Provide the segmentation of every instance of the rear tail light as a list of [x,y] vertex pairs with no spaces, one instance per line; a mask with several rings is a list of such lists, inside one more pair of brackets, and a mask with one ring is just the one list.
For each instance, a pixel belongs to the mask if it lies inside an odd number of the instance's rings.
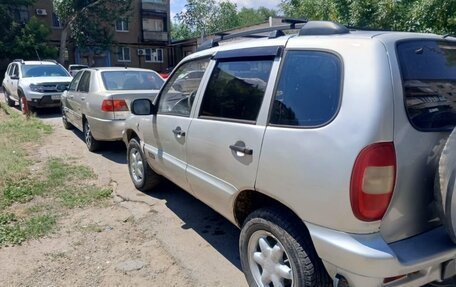
[[101,107],[102,111],[109,112],[123,111],[127,111],[129,110],[127,105],[124,99],[106,99],[102,101],[102,103]]
[[379,143],[368,146],[362,150],[356,159],[352,173],[350,189],[350,196],[352,209],[355,216],[359,219],[365,221],[371,221],[380,220],[384,215],[390,202],[394,189],[396,173],[396,157],[393,143],[390,142],[386,143]]

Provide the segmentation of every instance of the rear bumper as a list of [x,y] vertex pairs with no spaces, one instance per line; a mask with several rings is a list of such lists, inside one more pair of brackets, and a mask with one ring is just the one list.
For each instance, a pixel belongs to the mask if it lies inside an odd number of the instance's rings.
[[[343,276],[349,281],[351,287],[398,286],[421,286],[430,282],[443,280],[445,276],[455,275],[456,271],[445,267],[450,261],[456,258],[456,246],[449,238],[444,229],[440,227],[414,237],[390,244],[386,243],[379,233],[364,235],[345,233],[310,224],[307,224],[309,231],[318,254],[323,261],[333,279],[337,273]],[[407,276],[387,284],[383,283],[383,279],[407,274]]]
[[104,141],[115,141],[122,140],[122,132],[124,128],[125,120],[109,120],[91,117],[87,117],[93,137],[97,140]]

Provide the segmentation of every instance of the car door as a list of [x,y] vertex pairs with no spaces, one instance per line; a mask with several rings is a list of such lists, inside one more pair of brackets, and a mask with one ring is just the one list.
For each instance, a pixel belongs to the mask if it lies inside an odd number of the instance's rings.
[[13,64],[12,68],[10,71],[9,87],[8,88],[11,96],[16,99],[18,100],[18,85],[20,73],[18,64]]
[[232,207],[231,203],[238,191],[254,189],[262,141],[265,130],[264,122],[259,121],[261,114],[268,114],[268,104],[263,104],[266,94],[271,94],[272,85],[268,85],[269,80],[272,69],[278,69],[278,62],[275,58],[279,51],[280,47],[257,48],[235,51],[220,52],[215,55],[215,66],[199,105],[199,111],[192,123],[188,132],[189,136],[187,146],[187,177],[194,195],[223,215],[228,218],[232,218]]
[[158,108],[157,115],[150,117],[152,127],[144,131],[145,144],[144,149],[150,165],[153,169],[189,192],[189,187],[185,172],[187,163],[186,153],[187,135],[191,120],[190,116],[192,109],[194,96],[198,90],[188,91],[183,91],[175,87],[182,81],[176,82],[179,76],[190,71],[197,70],[205,70],[209,62],[209,58],[204,58],[190,61],[181,65],[166,83],[159,95],[156,102]]
[[85,108],[86,105],[86,101],[90,88],[91,71],[86,70],[82,72],[81,78],[78,85],[77,90],[74,96],[72,106],[73,104],[74,111],[75,121],[82,126],[83,126],[83,121],[82,123],[83,115],[87,116]]
[[68,90],[63,93],[62,96],[62,108],[63,108],[68,120],[73,124],[78,126],[82,131],[82,126],[79,126],[78,122],[77,121],[78,117],[75,116],[75,97],[78,92],[77,91],[78,86],[82,76],[83,72],[79,72],[81,73],[76,74],[69,86]]

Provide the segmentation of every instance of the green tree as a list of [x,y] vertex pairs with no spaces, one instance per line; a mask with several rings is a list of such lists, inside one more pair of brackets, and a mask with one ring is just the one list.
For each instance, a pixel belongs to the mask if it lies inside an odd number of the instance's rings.
[[80,47],[88,47],[96,45],[103,48],[109,46],[112,42],[112,23],[116,20],[122,17],[126,17],[129,13],[132,7],[132,0],[53,0],[54,8],[55,12],[63,24],[60,43],[59,56],[59,61],[63,64],[68,37],[69,36],[74,40],[76,45]]
[[36,0],[0,0],[0,54],[4,58],[10,58],[14,57],[17,45],[16,41],[16,37],[21,31],[25,23],[19,23],[15,16],[17,9],[22,6],[27,6],[33,4]]
[[35,17],[32,17],[25,26],[21,29],[20,34],[16,36],[15,41],[16,45],[12,56],[15,58],[20,58],[29,59],[37,57],[46,58],[55,58],[57,55],[57,48],[47,45],[47,39],[51,32],[51,30],[42,22]]
[[286,16],[304,18],[311,20],[329,20],[336,21],[349,26],[379,29],[440,33],[456,33],[456,0],[283,0],[281,6]]
[[207,35],[249,25],[256,24],[263,22],[270,16],[274,16],[278,13],[274,10],[261,7],[258,9],[252,9],[242,8],[239,12],[236,4],[227,0],[219,2],[212,0],[188,0],[184,11],[177,14],[175,17],[178,22],[173,24],[171,34],[173,40],[177,40],[194,37],[204,37]]

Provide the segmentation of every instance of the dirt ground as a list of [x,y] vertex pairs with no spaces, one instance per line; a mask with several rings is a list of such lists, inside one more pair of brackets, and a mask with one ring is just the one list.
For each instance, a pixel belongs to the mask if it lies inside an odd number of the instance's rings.
[[68,131],[63,128],[58,110],[47,110],[39,113],[38,117],[55,127],[54,133],[44,140],[44,144],[37,150],[33,150],[34,157],[41,162],[50,157],[66,158],[91,167],[97,175],[100,184],[114,186],[113,199],[105,206],[70,210],[58,223],[59,228],[52,234],[39,240],[28,241],[19,246],[0,248],[0,286],[229,286],[247,286],[241,271],[237,247],[239,232],[233,225],[206,206],[171,183],[165,181],[152,194],[139,193],[131,184],[126,164],[126,150],[122,143],[108,144],[101,152],[93,153],[88,151],[82,139],[82,134],[76,130]]

